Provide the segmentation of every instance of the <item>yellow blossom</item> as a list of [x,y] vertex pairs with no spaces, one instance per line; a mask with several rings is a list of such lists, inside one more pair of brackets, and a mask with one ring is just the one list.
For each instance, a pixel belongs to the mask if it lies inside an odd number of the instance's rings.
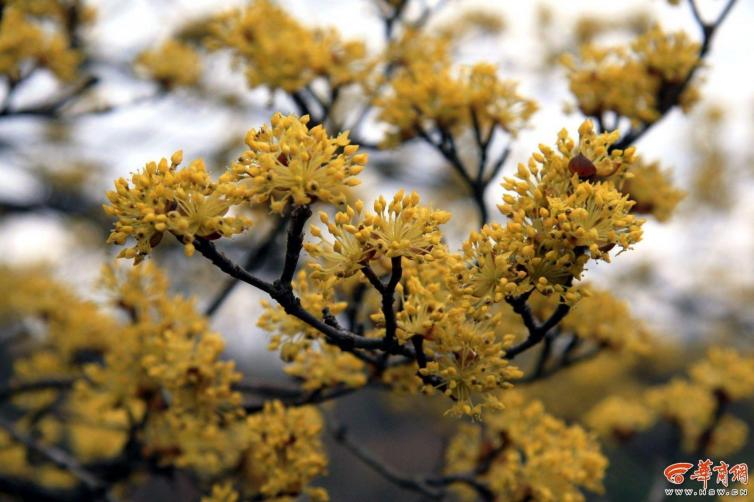
[[[691,41],[684,32],[665,33],[656,25],[634,40],[630,47],[622,46],[603,48],[591,43],[582,45],[578,59],[572,55],[563,56],[562,61],[567,70],[570,88],[576,99],[580,110],[586,115],[600,117],[605,112],[614,112],[631,120],[634,125],[655,122],[670,104],[662,102],[661,92],[671,86],[679,86],[698,63],[699,57],[699,44]],[[699,98],[696,85],[690,85],[679,99],[685,112]]]
[[[570,291],[582,298],[569,312],[559,325],[561,330],[572,333],[583,340],[591,340],[606,348],[631,354],[646,355],[652,350],[652,340],[644,324],[632,315],[626,302],[621,300],[608,291],[599,289],[587,284],[581,284]],[[531,301],[532,310],[541,319],[547,319],[557,307],[557,298],[533,295]]]
[[334,29],[308,29],[270,0],[254,0],[246,8],[219,16],[216,21],[214,32],[208,43],[212,49],[229,48],[237,60],[244,63],[248,82],[251,87],[265,86],[290,92],[298,91],[320,76],[326,78],[332,87],[339,87],[359,81],[368,69],[365,59],[366,51],[364,44],[358,41],[344,41]]
[[738,400],[754,395],[754,356],[740,354],[736,349],[715,347],[710,349],[706,358],[696,363],[690,368],[689,373],[694,382],[712,391],[722,392],[727,399]]
[[585,418],[586,423],[601,436],[608,438],[627,439],[637,432],[645,430],[652,426],[655,420],[655,416],[649,408],[640,401],[625,398],[618,396],[610,396],[599,403],[589,411]]
[[[473,232],[463,246],[469,265],[465,280],[470,293],[481,299],[498,302],[504,298],[524,294],[534,289],[547,296],[553,294],[564,295],[573,280],[579,278],[588,259],[610,261],[609,253],[616,245],[625,250],[641,239],[641,221],[629,213],[633,203],[617,189],[615,184],[621,182],[633,160],[633,149],[608,153],[608,148],[617,138],[617,133],[596,135],[590,121],[585,121],[579,129],[580,138],[577,146],[564,130],[560,132],[557,151],[542,144],[526,165],[519,164],[515,178],[506,178],[502,186],[508,191],[498,207],[509,220],[506,226],[487,224],[479,232]],[[578,298],[574,293],[564,299],[571,303]],[[578,159],[579,166],[574,167],[574,159]]]
[[685,197],[685,193],[672,185],[669,171],[661,169],[658,162],[646,163],[639,159],[630,171],[631,176],[626,179],[622,189],[635,203],[631,211],[635,213],[650,214],[663,223],[668,220],[681,200]]
[[72,81],[75,77],[81,58],[80,53],[71,47],[66,33],[60,30],[51,33],[39,24],[32,21],[23,10],[14,4],[5,8],[0,25],[0,74],[15,79],[19,78],[22,65],[29,63],[49,69],[57,78],[63,81]]
[[438,60],[418,59],[399,71],[391,81],[389,95],[376,101],[380,111],[380,118],[392,127],[387,143],[394,144],[439,129],[450,134],[458,134],[473,127],[473,120],[484,132],[496,126],[514,136],[526,125],[537,108],[536,103],[518,94],[515,82],[500,79],[494,66],[482,63],[459,70],[457,76],[449,64],[438,67]]
[[650,389],[646,394],[646,399],[649,406],[664,418],[676,424],[681,430],[683,437],[683,446],[688,451],[692,451],[697,446],[696,442],[711,421],[715,406],[715,400],[709,390],[682,379],[675,379],[664,385]]
[[136,61],[137,68],[142,69],[148,77],[168,88],[196,85],[201,75],[201,66],[199,56],[194,48],[180,41],[169,39],[156,48],[142,52],[138,57]]
[[[607,466],[607,461],[594,438],[578,426],[569,426],[547,413],[540,401],[525,402],[521,394],[515,391],[504,392],[502,411],[488,413],[484,428],[465,424],[451,441],[446,454],[447,463],[446,472],[452,474],[473,472],[487,455],[494,454],[488,471],[479,476],[479,480],[486,483],[499,500],[521,500],[550,501],[560,500],[585,501],[582,488],[599,494],[603,491],[602,482]],[[473,496],[464,498],[474,500]]]
[[371,262],[386,258],[404,257],[410,260],[431,260],[444,256],[444,248],[440,245],[442,237],[439,227],[450,219],[450,213],[420,205],[420,199],[417,193],[406,194],[400,190],[389,203],[382,195],[374,202],[374,212],[363,212],[363,202],[357,201],[354,208],[346,207],[345,211],[336,214],[334,224],[324,212],[320,216],[334,240],[329,242],[317,227],[313,227],[312,233],[320,239],[319,244],[305,243],[305,250],[316,260],[312,265],[316,277],[325,278],[329,276],[346,277],[352,275]]
[[136,240],[136,244],[120,252],[119,257],[134,258],[137,264],[160,242],[165,232],[173,233],[184,243],[186,254],[191,255],[194,251],[193,240],[197,237],[212,239],[241,233],[252,224],[246,217],[226,215],[230,208],[243,202],[247,194],[245,189],[229,181],[214,182],[208,173],[202,160],[195,160],[185,167],[178,169],[182,159],[182,151],[173,154],[169,163],[164,157],[159,163],[149,162],[142,171],[132,174],[131,183],[120,177],[115,183],[116,190],[106,193],[111,205],[103,206],[106,212],[117,219],[107,243],[123,245],[129,237]]
[[246,426],[249,437],[249,447],[246,458],[243,464],[250,494],[261,495],[266,499],[300,493],[313,478],[326,473],[327,461],[320,438],[323,426],[322,419],[318,411],[314,407],[286,408],[278,401],[266,403],[263,412],[248,417]]
[[709,443],[707,453],[714,458],[723,458],[737,453],[746,445],[749,431],[749,427],[746,422],[730,414],[725,414],[720,418],[713,431]]
[[284,116],[277,112],[271,119],[271,126],[265,125],[258,129],[252,129],[247,133],[246,142],[249,148],[220,179],[221,183],[244,180],[252,201],[256,203],[268,203],[272,211],[282,214],[288,204],[305,205],[318,200],[334,204],[345,204],[348,189],[360,183],[356,176],[362,171],[367,160],[367,155],[358,153],[358,146],[350,144],[347,133],[342,133],[334,138],[330,137],[322,125],[308,128],[309,117]]

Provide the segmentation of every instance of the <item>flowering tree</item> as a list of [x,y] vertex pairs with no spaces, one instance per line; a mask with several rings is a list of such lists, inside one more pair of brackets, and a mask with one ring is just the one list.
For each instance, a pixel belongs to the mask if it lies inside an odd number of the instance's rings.
[[[515,167],[509,164],[512,142],[535,120],[538,105],[489,63],[457,64],[453,54],[470,30],[501,30],[501,22],[482,10],[461,10],[452,21],[434,22],[440,8],[404,0],[373,0],[385,30],[381,50],[368,50],[364,42],[344,39],[335,29],[313,28],[270,0],[252,0],[247,6],[197,19],[135,60],[137,75],[155,82],[155,98],[216,99],[202,82],[203,64],[228,53],[250,89],[264,88],[271,96],[267,122],[246,132],[244,149],[230,163],[209,169],[202,159],[185,162],[181,151],[147,164],[107,192],[103,216],[78,177],[62,191],[49,174],[40,174],[52,188],[44,203],[2,203],[6,214],[50,209],[112,226],[106,243],[118,248],[118,261],[102,268],[100,301],[89,300],[42,268],[3,267],[0,276],[7,294],[0,302],[0,315],[13,371],[0,391],[0,491],[31,500],[136,499],[145,479],[185,477],[191,487],[186,498],[206,501],[328,499],[319,479],[328,474],[327,436],[390,482],[423,498],[515,501],[583,500],[586,492],[603,493],[609,450],[642,434],[664,435],[669,446],[652,450],[657,463],[671,464],[682,451],[698,456],[731,455],[744,446],[747,430],[734,405],[754,396],[754,355],[716,345],[689,367],[647,369],[671,352],[645,328],[615,291],[588,283],[588,269],[641,245],[644,220],[668,221],[684,194],[671,183],[670,172],[644,157],[634,143],[655,129],[672,109],[690,110],[703,96],[699,76],[714,37],[736,3],[730,0],[709,20],[689,1],[701,38],[641,22],[580,24],[578,49],[560,57],[572,95],[571,109],[584,117],[577,131],[562,130]],[[0,117],[5,122],[28,117],[58,125],[116,109],[87,99],[104,65],[81,33],[97,16],[77,0],[3,1],[0,31],[0,72],[6,89]],[[402,472],[371,453],[335,416],[338,399],[369,389],[430,409],[426,415],[447,415],[453,429],[438,463],[422,472]],[[451,212],[422,201],[416,190],[373,196],[361,190],[362,177],[374,170],[365,152],[402,149],[422,143],[454,173],[453,186],[474,206],[476,218],[456,240]],[[261,316],[248,320],[269,334],[269,349],[278,355],[289,381],[270,384],[241,369],[209,322],[239,283],[264,294]],[[176,242],[189,260],[205,260],[226,283],[216,294],[197,300],[172,292],[167,279],[180,280],[180,272],[169,270]],[[616,371],[636,385],[579,402],[578,379],[610,378]],[[559,418],[545,408],[551,401],[543,390],[568,377],[579,414]],[[41,102],[19,105],[15,94],[42,71],[57,81],[57,90]],[[594,39],[599,29],[638,31],[629,43],[607,47]],[[489,189],[499,182],[504,192],[491,212]]]

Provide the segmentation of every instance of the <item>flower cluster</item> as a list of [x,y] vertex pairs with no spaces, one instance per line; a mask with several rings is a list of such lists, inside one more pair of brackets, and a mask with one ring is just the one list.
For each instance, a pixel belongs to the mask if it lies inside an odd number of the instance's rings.
[[619,396],[610,396],[599,403],[589,411],[585,417],[585,423],[600,436],[605,438],[628,439],[638,432],[646,430],[655,423],[656,418],[653,412],[647,405],[636,399],[630,399]]
[[[427,63],[433,63],[439,67],[449,66],[451,62],[451,39],[446,36],[438,36],[408,27],[387,47],[384,57],[386,64],[398,68],[406,69],[420,60]],[[386,75],[377,79],[378,83],[385,83],[390,79]]]
[[508,26],[505,17],[500,13],[493,10],[482,7],[475,7],[471,6],[466,8],[455,17],[442,24],[437,30],[441,37],[451,40],[458,41],[462,40],[469,36],[478,35],[476,34],[492,36],[503,34]]
[[[621,46],[604,48],[591,43],[582,46],[578,58],[566,54],[561,61],[568,71],[570,88],[576,99],[580,110],[586,115],[600,117],[605,112],[614,112],[619,116],[628,117],[635,125],[655,122],[668,104],[662,102],[662,93],[671,87],[682,85],[699,60],[699,44],[691,41],[684,32],[665,33],[656,25],[634,40],[630,47]],[[686,112],[698,99],[698,88],[692,85],[685,89],[680,98],[680,104]]]
[[173,153],[170,163],[164,157],[159,163],[149,162],[143,170],[132,175],[130,183],[122,177],[115,182],[116,190],[106,193],[111,205],[103,206],[106,212],[117,219],[108,240],[112,244],[124,244],[129,237],[137,240],[134,246],[122,250],[118,257],[134,258],[136,263],[142,260],[161,240],[166,231],[174,234],[184,243],[186,254],[190,256],[194,251],[193,240],[197,237],[212,239],[240,233],[251,225],[251,221],[241,216],[226,216],[231,206],[242,204],[248,194],[246,190],[240,185],[224,181],[214,182],[207,172],[203,161],[197,159],[182,169],[177,169],[182,160],[182,152]]
[[[627,303],[617,298],[608,291],[595,288],[589,284],[582,284],[574,287],[573,292],[582,298],[569,312],[559,325],[561,330],[571,333],[580,339],[592,341],[601,346],[613,350],[630,354],[647,355],[652,347],[652,341],[648,331],[641,321],[632,316]],[[540,295],[533,295],[531,299],[532,309],[539,319],[547,319],[557,306],[558,299],[554,296],[544,297]]]
[[241,233],[252,224],[245,216],[228,214],[233,206],[267,203],[272,211],[282,214],[290,204],[307,205],[319,200],[335,204],[345,204],[348,189],[360,183],[357,177],[367,160],[367,155],[357,153],[358,146],[350,144],[346,133],[330,138],[322,126],[307,128],[308,116],[299,117],[276,114],[271,118],[271,125],[249,131],[246,141],[250,149],[215,181],[208,173],[202,160],[196,160],[181,169],[182,153],[177,151],[171,158],[148,163],[143,170],[132,175],[130,183],[121,177],[115,184],[116,190],[107,193],[110,205],[103,206],[106,212],[117,219],[107,242],[114,244],[124,244],[129,237],[137,242],[120,253],[119,257],[132,258],[138,263],[160,242],[165,232],[170,232],[182,241],[189,256],[194,252],[193,240],[198,237],[211,240]]
[[[318,227],[313,227],[312,233],[320,238],[320,243],[305,243],[306,249],[316,261],[312,263],[313,277],[321,283],[341,285],[345,277],[352,276],[367,266],[378,272],[384,270],[392,276],[390,260],[401,259],[402,275],[396,289],[401,306],[396,313],[396,339],[400,345],[420,343],[428,362],[407,371],[389,371],[385,379],[391,386],[417,392],[421,390],[430,393],[439,390],[455,402],[448,412],[457,415],[480,416],[483,408],[501,406],[491,391],[509,387],[511,382],[523,374],[505,358],[505,350],[513,343],[513,335],[497,333],[500,315],[472,303],[452,272],[465,270],[464,258],[458,253],[450,253],[441,241],[439,225],[446,222],[449,214],[420,206],[418,195],[399,192],[390,203],[381,197],[374,204],[374,213],[365,212],[361,203],[336,215],[334,223],[323,213],[321,217],[334,241],[326,241]],[[385,313],[378,304],[364,301],[372,313],[369,317],[376,327],[365,336],[381,338],[385,336],[386,324]],[[366,284],[364,273],[355,277]]]
[[[476,478],[485,482],[499,500],[515,501],[533,500],[540,501],[568,500],[584,501],[583,489],[598,493],[603,490],[601,482],[607,467],[607,461],[594,438],[578,426],[569,426],[546,412],[541,402],[535,401],[527,402],[519,392],[511,391],[504,394],[505,409],[488,415],[483,429],[469,425],[463,425],[451,442],[446,453],[447,464],[446,471],[450,475],[473,473],[478,469],[480,463],[492,455],[488,469]],[[460,485],[455,485],[464,499],[474,500],[474,492],[462,491]]]
[[327,461],[320,438],[323,427],[322,417],[314,407],[286,408],[279,402],[274,401],[266,404],[262,413],[248,417],[246,425],[249,436],[247,453],[244,463],[244,478],[248,480],[247,493],[264,497],[265,500],[289,497],[291,494],[306,493],[312,500],[319,501],[327,500],[327,494],[323,489],[305,486],[314,478],[325,473],[327,465]]
[[678,425],[683,435],[683,443],[686,449],[691,450],[696,447],[697,440],[709,424],[715,408],[715,400],[709,391],[684,379],[678,378],[664,385],[648,390],[646,396],[647,403],[662,417]]
[[85,368],[87,380],[79,384],[76,390],[80,396],[106,398],[113,410],[125,406],[134,417],[146,413],[148,417],[144,430],[145,448],[164,462],[194,468],[198,466],[213,472],[225,466],[222,450],[214,451],[215,444],[223,439],[219,426],[242,417],[241,396],[231,388],[242,379],[233,362],[220,359],[225,344],[218,334],[209,331],[207,320],[196,312],[193,302],[178,296],[168,296],[166,278],[150,263],[129,269],[124,279],[112,268],[105,268],[102,281],[109,289],[116,305],[128,312],[133,322],[121,327],[117,343],[105,356],[103,365],[89,365]]
[[709,430],[710,437],[705,439],[708,452],[718,452],[722,455],[737,451],[745,444],[748,428],[745,423],[730,415],[725,414],[716,419],[720,406],[731,401],[750,398],[754,393],[754,357],[742,355],[732,349],[717,349],[710,350],[706,357],[692,366],[689,371],[690,379],[676,378],[665,384],[651,388],[638,398],[629,399],[615,396],[607,398],[595,406],[586,416],[587,423],[602,436],[626,439],[636,432],[646,429],[654,424],[658,418],[668,420],[679,428],[682,435],[682,445],[689,452],[699,448],[701,439]]
[[516,82],[500,79],[494,66],[481,63],[460,70],[456,74],[451,66],[434,60],[420,59],[401,69],[391,81],[389,94],[377,100],[381,119],[390,125],[390,133],[386,142],[392,145],[438,129],[447,134],[457,134],[473,127],[489,132],[494,126],[514,136],[525,127],[537,108],[536,103],[518,94]]
[[579,278],[586,262],[590,259],[610,261],[609,253],[616,245],[625,250],[641,239],[641,221],[629,213],[633,203],[617,188],[634,159],[633,149],[608,151],[609,146],[617,140],[617,133],[596,134],[590,121],[585,121],[579,129],[580,140],[576,145],[564,129],[559,133],[557,152],[544,144],[530,159],[527,165],[519,164],[516,177],[506,179],[502,185],[507,191],[498,209],[510,219],[506,226],[491,224],[472,234],[464,244],[464,252],[470,265],[466,275],[467,288],[478,298],[497,302],[504,298],[524,294],[534,289],[545,295],[559,294],[571,303],[579,298],[575,291],[567,292],[573,279]]
[[[495,318],[479,320],[469,315],[461,309],[455,309],[440,322],[433,324],[431,331],[422,334],[427,355],[434,358],[425,367],[419,370],[420,375],[439,378],[442,383],[439,389],[454,401],[454,405],[445,412],[457,416],[480,417],[483,409],[501,409],[503,405],[492,391],[512,387],[511,381],[523,376],[523,372],[505,359],[505,349],[513,344],[513,336],[506,336],[502,340],[497,337],[494,327]],[[474,394],[481,394],[485,399],[481,402],[475,402]]]
[[208,42],[212,49],[230,48],[237,60],[245,64],[247,82],[252,87],[265,86],[271,89],[281,89],[288,92],[297,92],[319,77],[326,77],[333,89],[360,81],[368,72],[365,44],[357,41],[343,41],[337,32],[331,29],[308,29],[271,1],[267,0],[255,0],[244,9],[218,17],[213,35]]
[[[0,266],[0,286],[14,294],[0,298],[0,322],[3,326],[16,325],[22,328],[21,334],[40,343],[35,349],[14,359],[12,379],[20,385],[48,380],[65,380],[82,376],[82,365],[85,360],[100,358],[117,340],[117,323],[91,302],[82,300],[67,286],[54,279],[43,269],[7,269]],[[106,412],[99,408],[96,402],[71,399],[62,400],[61,389],[51,388],[14,396],[12,403],[23,416],[16,424],[20,432],[37,437],[44,445],[57,443],[65,439],[73,453],[84,461],[92,461],[112,457],[120,451],[126,439],[123,431],[127,425],[124,414]],[[0,473],[55,489],[67,489],[76,485],[76,479],[63,469],[48,463],[37,462],[22,444],[13,441],[3,430],[0,434]],[[44,410],[58,402],[58,416],[45,415]],[[65,422],[58,417],[73,417]],[[79,422],[81,417],[89,417]]]
[[[342,384],[351,387],[360,387],[366,383],[365,364],[351,354],[342,351],[337,347],[326,344],[320,332],[303,322],[286,314],[284,309],[265,300],[263,304],[264,312],[257,321],[257,325],[272,335],[268,349],[280,351],[281,359],[286,363],[285,370],[289,375],[302,379],[304,389],[313,390],[336,386]],[[310,312],[322,312],[326,307],[331,315],[337,315],[343,312],[348,305],[344,302],[337,302],[312,285],[305,272],[300,271],[294,282],[294,289],[304,308]]]
[[288,204],[307,205],[319,200],[334,204],[345,204],[348,189],[360,183],[355,176],[362,172],[368,155],[357,153],[359,146],[350,144],[347,133],[342,133],[334,138],[329,136],[322,125],[308,128],[309,117],[284,116],[278,113],[271,118],[271,127],[266,125],[258,129],[252,129],[247,133],[246,142],[250,149],[244,153],[220,179],[221,183],[247,180],[245,185],[253,202],[269,204],[272,211],[282,214]]
[[318,227],[312,227],[311,233],[320,239],[319,243],[305,243],[305,249],[315,261],[311,264],[316,277],[349,277],[373,261],[378,261],[383,258],[403,257],[409,260],[430,260],[444,256],[444,246],[440,246],[442,238],[439,227],[450,219],[450,213],[419,205],[420,199],[417,193],[406,194],[400,190],[389,203],[381,195],[374,203],[374,212],[364,212],[363,202],[358,201],[354,204],[355,208],[347,207],[345,211],[336,213],[334,224],[324,212],[319,215],[334,241],[327,240]]
[[698,362],[690,368],[689,373],[693,381],[713,392],[722,393],[726,399],[737,400],[754,395],[754,356],[746,356],[731,348],[711,348],[706,358]]
[[[23,278],[1,271],[2,282],[19,293],[0,303],[0,316],[42,317],[50,325],[42,340],[42,348],[29,357],[18,359],[13,378],[25,384],[39,379],[74,378],[73,387],[32,392],[13,403],[28,414],[15,423],[21,432],[38,437],[46,446],[64,444],[79,462],[107,461],[123,454],[126,445],[135,441],[141,454],[159,464],[191,469],[202,483],[216,483],[211,495],[232,497],[232,491],[220,489],[230,483],[245,497],[283,498],[306,492],[319,500],[327,496],[323,491],[306,485],[325,470],[326,462],[319,436],[322,426],[318,412],[312,408],[287,409],[279,403],[270,403],[258,414],[247,415],[235,386],[242,379],[233,362],[221,359],[224,343],[219,335],[210,331],[206,318],[196,312],[193,301],[169,294],[166,279],[151,262],[120,272],[113,267],[104,268],[102,280],[114,305],[127,314],[125,323],[92,303],[80,300],[66,288],[38,272],[25,272]],[[75,488],[76,478],[49,463],[30,463],[26,448],[0,433],[0,472],[55,488]],[[62,391],[68,393],[54,414],[34,414],[58,399]]]
[[72,48],[67,35],[63,30],[57,30],[51,33],[40,24],[33,21],[31,16],[35,13],[23,9],[24,2],[12,2],[9,6],[4,8],[0,30],[0,74],[15,80],[19,78],[22,66],[30,63],[35,66],[47,68],[59,79],[63,81],[70,81],[75,78],[81,58],[79,52]]
[[156,48],[142,52],[136,60],[136,66],[145,73],[147,77],[170,89],[177,87],[186,87],[195,85],[199,81],[201,74],[201,64],[198,53],[189,45],[178,40],[169,39]]
[[659,162],[645,163],[639,158],[630,171],[631,176],[626,179],[622,187],[622,191],[627,194],[635,202],[631,212],[643,214],[650,214],[661,223],[668,220],[681,200],[685,197],[685,193],[674,186],[670,178],[670,171],[661,169]]

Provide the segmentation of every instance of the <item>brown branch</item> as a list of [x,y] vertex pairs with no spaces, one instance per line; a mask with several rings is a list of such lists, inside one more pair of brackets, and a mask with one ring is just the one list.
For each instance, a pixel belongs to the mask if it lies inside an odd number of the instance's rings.
[[8,433],[13,440],[21,444],[30,450],[42,456],[56,466],[67,471],[87,488],[91,492],[98,493],[105,495],[106,489],[106,485],[99,479],[87,470],[74,458],[64,451],[52,445],[46,445],[37,440],[22,433],[15,428],[14,424],[4,418],[0,417],[0,427]]
[[[282,230],[285,226],[278,218],[273,224],[273,229],[264,241],[255,249],[249,253],[243,268],[250,272],[259,269],[267,257],[275,247],[275,243]],[[234,277],[230,277],[224,286],[214,297],[210,302],[205,310],[204,315],[210,317],[216,313],[238,284],[240,280]]]
[[303,245],[303,230],[307,220],[311,216],[312,212],[308,205],[296,206],[292,208],[290,219],[288,226],[288,234],[284,267],[279,279],[277,283],[282,286],[289,287],[294,276]]
[[45,379],[26,382],[19,382],[9,384],[0,388],[0,402],[4,401],[16,395],[21,394],[35,392],[45,390],[69,390],[73,385],[76,379],[64,378],[57,379]]
[[695,457],[703,458],[711,444],[715,429],[723,416],[730,402],[729,398],[722,390],[717,390],[714,392],[715,402],[715,407],[710,422],[699,437],[697,443]]
[[236,279],[246,283],[271,295],[273,290],[273,285],[251,274],[240,266],[234,263],[215,247],[214,243],[208,240],[201,238],[196,238],[193,243],[196,250],[208,259],[217,267],[228,275]]
[[387,465],[382,461],[373,453],[364,447],[351,440],[345,426],[340,425],[331,427],[333,437],[337,443],[341,445],[367,466],[388,481],[397,486],[406,490],[416,492],[433,500],[442,500],[444,493],[429,486],[425,479],[418,477],[408,477],[403,475],[393,468]]
[[[321,332],[325,337],[326,341],[346,351],[351,352],[355,349],[380,350],[384,344],[382,340],[362,337],[348,331],[331,326],[316,317],[302,306],[300,300],[293,292],[290,284],[280,280],[272,284],[258,278],[233,262],[217,249],[212,242],[198,237],[194,242],[195,248],[223,272],[266,293],[282,307],[286,313],[295,317]],[[289,257],[287,252],[286,261],[286,266],[289,270],[293,269],[298,261],[298,257]],[[413,352],[404,347],[396,347],[394,352],[413,357]],[[297,247],[298,235],[294,232],[294,242],[288,245],[289,250],[300,249],[300,243]],[[281,275],[287,276],[288,271]]]
[[385,319],[385,351],[392,352],[397,345],[396,340],[397,322],[394,307],[394,296],[396,288],[402,276],[402,267],[401,256],[396,256],[391,259],[392,268],[390,280],[386,285],[382,297],[382,308]]
[[[327,389],[320,389],[313,391],[297,391],[294,395],[293,391],[289,396],[269,396],[281,400],[285,406],[292,407],[299,407],[309,405],[317,404],[343,397],[363,388],[364,387],[354,387],[343,386]],[[258,413],[264,409],[264,403],[246,404],[244,408],[247,413]]]
[[597,356],[603,353],[604,346],[599,345],[591,350],[575,356],[561,357],[559,364],[549,369],[544,369],[539,373],[534,373],[524,377],[516,382],[518,384],[526,384],[535,382],[551,376],[571,366],[594,359]]
[[528,335],[525,340],[507,350],[505,356],[508,359],[512,359],[534,346],[538,344],[545,338],[549,331],[553,328],[567,315],[570,310],[570,306],[565,303],[559,303],[557,307],[550,317],[538,326],[527,303],[528,295],[521,295],[523,296],[509,298],[507,301],[512,306],[514,311],[520,315],[528,331]]

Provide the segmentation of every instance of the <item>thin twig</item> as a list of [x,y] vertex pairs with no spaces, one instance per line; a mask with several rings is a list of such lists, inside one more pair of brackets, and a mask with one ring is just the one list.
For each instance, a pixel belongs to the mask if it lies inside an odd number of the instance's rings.
[[[291,393],[291,396],[274,396],[282,401],[285,406],[290,407],[298,407],[322,403],[348,395],[364,387],[354,387],[342,386],[324,390],[320,389],[313,391],[299,391],[295,394]],[[244,406],[246,413],[258,413],[264,409],[264,403],[257,403]]]
[[[343,350],[351,352],[355,349],[380,350],[384,345],[382,340],[362,337],[348,331],[330,326],[316,317],[302,306],[299,298],[294,294],[290,285],[280,281],[271,284],[253,275],[233,262],[217,249],[212,242],[198,237],[194,242],[195,248],[223,272],[266,293],[282,307],[286,313],[295,317],[324,334],[327,342],[337,346]],[[413,351],[407,348],[398,346],[394,349],[396,354],[401,354],[413,357]],[[289,268],[296,263],[298,258],[287,260]]]
[[0,388],[0,402],[4,401],[19,394],[48,390],[69,390],[73,385],[76,380],[68,378],[59,378],[57,379],[45,379],[26,382],[11,383]]
[[58,467],[67,471],[91,491],[97,493],[104,493],[106,489],[106,485],[99,479],[87,470],[74,458],[64,451],[52,445],[46,445],[33,438],[26,435],[17,430],[14,424],[4,418],[0,417],[0,427],[8,433],[12,439],[23,445],[28,449],[42,456]]
[[368,467],[388,481],[401,488],[411,491],[419,493],[433,500],[441,500],[443,497],[443,492],[430,487],[425,480],[420,477],[412,478],[403,475],[377,458],[371,451],[351,440],[344,425],[332,427],[332,435],[336,442],[340,444]]
[[[273,221],[273,228],[265,240],[249,254],[243,267],[246,270],[251,272],[259,269],[275,245],[277,238],[285,226],[282,221]],[[209,303],[204,313],[206,316],[210,317],[216,313],[238,284],[240,280],[232,276]]]

